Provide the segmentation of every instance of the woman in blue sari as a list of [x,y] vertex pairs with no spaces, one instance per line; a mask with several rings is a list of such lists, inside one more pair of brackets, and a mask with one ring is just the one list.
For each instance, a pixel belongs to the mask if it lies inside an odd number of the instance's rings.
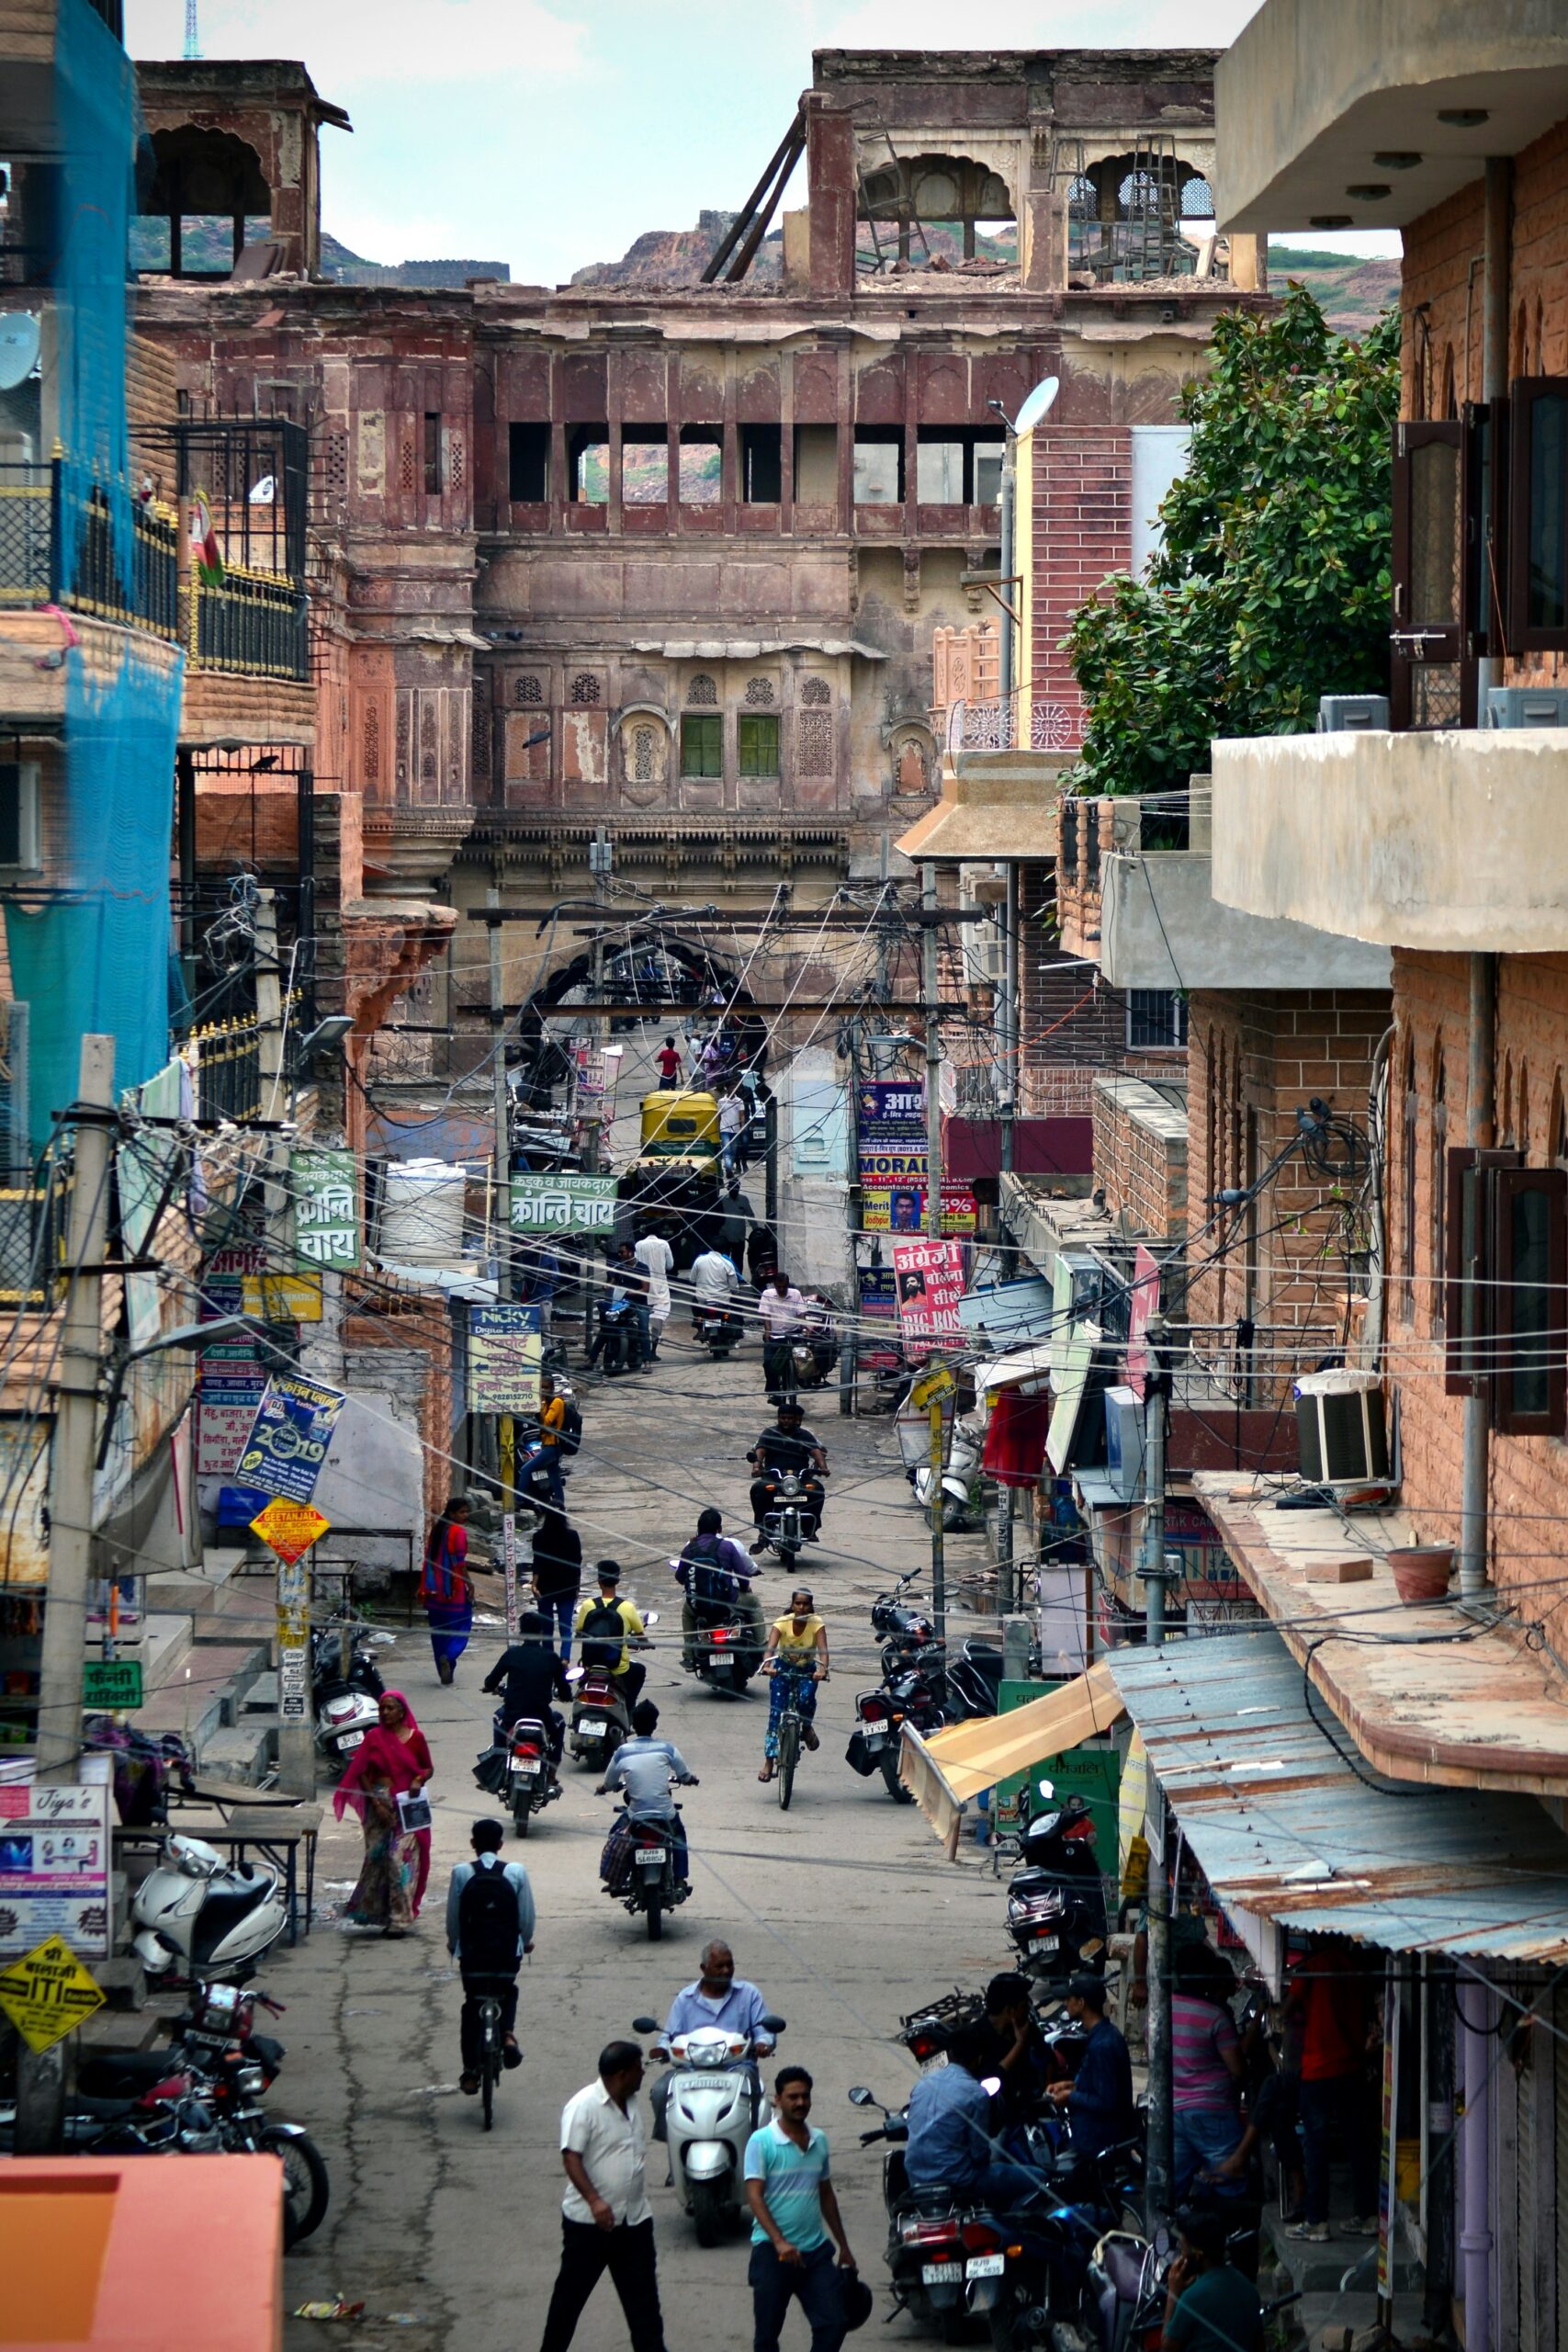
[[457,1661],[467,1645],[473,1623],[473,1591],[467,1570],[468,1539],[465,1528],[469,1508],[463,1499],[451,1497],[432,1527],[424,1560],[421,1596],[426,1609],[438,1679],[445,1685],[454,1681]]

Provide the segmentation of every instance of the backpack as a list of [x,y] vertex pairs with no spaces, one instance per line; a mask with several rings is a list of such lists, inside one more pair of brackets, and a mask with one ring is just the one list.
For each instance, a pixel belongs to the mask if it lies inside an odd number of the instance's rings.
[[582,1418],[581,1410],[574,1399],[567,1398],[564,1402],[564,1416],[558,1437],[558,1451],[562,1457],[575,1456],[581,1450],[582,1428]]
[[617,1604],[597,1598],[590,1603],[587,1614],[579,1630],[581,1663],[614,1670],[618,1665],[627,1636],[627,1629]]
[[458,1957],[463,1973],[478,1974],[511,1974],[515,1971],[520,1940],[520,1918],[516,1892],[507,1879],[499,1859],[477,1858],[473,1870],[459,1896],[457,1925]]
[[715,1554],[700,1550],[694,1543],[681,1556],[688,1570],[688,1590],[693,1600],[723,1604],[734,1603],[739,1588],[737,1576],[720,1563]]

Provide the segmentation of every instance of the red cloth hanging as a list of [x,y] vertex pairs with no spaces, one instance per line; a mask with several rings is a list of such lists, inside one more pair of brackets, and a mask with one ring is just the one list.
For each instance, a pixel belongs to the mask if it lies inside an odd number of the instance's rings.
[[1055,1401],[1048,1392],[1023,1394],[1014,1386],[996,1393],[987,1424],[983,1463],[984,1471],[1003,1486],[1027,1487],[1038,1485],[1045,1462],[1045,1440]]

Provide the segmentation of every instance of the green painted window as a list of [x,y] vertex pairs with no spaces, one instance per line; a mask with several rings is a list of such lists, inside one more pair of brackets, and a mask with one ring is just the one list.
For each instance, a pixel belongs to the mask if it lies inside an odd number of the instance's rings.
[[739,719],[739,772],[741,777],[769,778],[780,776],[780,722],[776,714],[742,714]]
[[723,719],[720,714],[689,715],[682,716],[681,741],[682,775],[688,777],[721,777],[723,774]]

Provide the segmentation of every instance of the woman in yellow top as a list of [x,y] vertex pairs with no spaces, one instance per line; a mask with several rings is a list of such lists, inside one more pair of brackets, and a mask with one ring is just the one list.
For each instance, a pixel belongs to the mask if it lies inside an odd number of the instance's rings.
[[774,1777],[778,1746],[778,1720],[791,1695],[802,1719],[805,1746],[814,1750],[820,1745],[813,1724],[818,1685],[829,1678],[829,1663],[826,1625],[814,1612],[813,1596],[807,1589],[798,1587],[792,1594],[789,1612],[770,1626],[761,1670],[771,1680],[769,1720],[764,1741],[764,1762],[758,1780],[766,1782]]

